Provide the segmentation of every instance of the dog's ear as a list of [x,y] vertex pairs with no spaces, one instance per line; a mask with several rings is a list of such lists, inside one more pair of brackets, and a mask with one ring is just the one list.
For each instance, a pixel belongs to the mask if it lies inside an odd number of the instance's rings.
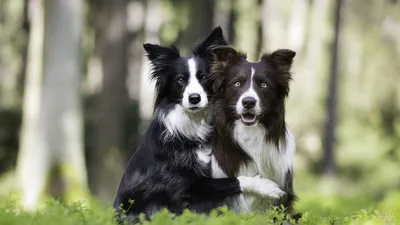
[[242,53],[237,51],[233,48],[228,46],[219,46],[212,49],[213,59],[211,66],[211,74],[210,79],[212,83],[213,91],[214,93],[223,92],[223,83],[227,74],[227,69],[229,65],[233,65],[237,63],[246,58],[246,55]]
[[180,56],[179,52],[175,46],[167,47],[159,45],[147,43],[142,45],[147,54],[148,59],[153,63],[153,62],[158,61],[162,62],[163,61],[167,61],[176,59],[180,57]]
[[239,61],[246,58],[246,55],[242,53],[237,51],[233,48],[229,46],[220,46],[212,49],[213,56],[216,63],[231,64]]
[[175,46],[167,47],[162,46],[153,44],[145,43],[143,47],[147,54],[148,59],[150,60],[151,66],[151,71],[150,76],[151,80],[156,80],[156,89],[158,93],[167,86],[168,80],[168,71],[173,62],[180,57],[179,52]]
[[292,78],[291,79],[291,74],[290,70],[293,62],[293,60],[296,54],[294,51],[287,49],[280,49],[270,54],[264,54],[261,61],[267,62],[269,64],[273,66],[277,69],[278,73],[275,77],[276,80],[278,84],[279,92],[282,96],[287,97],[289,93],[289,84]]
[[151,79],[156,79],[158,84],[160,76],[166,73],[173,61],[179,58],[180,54],[178,50],[175,46],[167,47],[159,45],[146,43],[143,47],[147,54],[147,56],[151,63],[152,67]]
[[279,71],[284,72],[289,72],[293,62],[293,60],[296,54],[297,53],[293,51],[288,49],[280,49],[270,54],[265,54],[262,56],[262,60],[271,62],[277,67]]
[[211,31],[208,36],[193,48],[193,54],[201,56],[205,56],[211,53],[211,49],[218,46],[224,46],[228,45],[228,43],[225,39],[223,33],[223,32],[220,26],[218,26]]

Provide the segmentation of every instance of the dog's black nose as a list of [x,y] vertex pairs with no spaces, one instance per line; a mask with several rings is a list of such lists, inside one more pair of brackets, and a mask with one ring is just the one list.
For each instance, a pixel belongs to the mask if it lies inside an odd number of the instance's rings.
[[255,99],[251,97],[246,97],[242,99],[242,104],[244,108],[248,109],[252,109],[256,104],[256,99]]
[[198,104],[201,100],[201,96],[198,94],[190,94],[189,97],[189,102],[192,104]]

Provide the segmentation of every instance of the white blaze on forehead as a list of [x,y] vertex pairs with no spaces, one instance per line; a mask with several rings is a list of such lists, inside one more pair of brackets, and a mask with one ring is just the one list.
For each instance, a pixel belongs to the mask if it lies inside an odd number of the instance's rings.
[[192,57],[187,60],[187,62],[189,73],[189,77],[187,85],[185,88],[183,95],[182,103],[184,107],[189,108],[191,105],[189,101],[189,95],[192,94],[199,94],[201,98],[201,100],[197,105],[196,103],[196,107],[205,107],[208,103],[207,95],[204,89],[200,83],[196,75],[197,75],[198,68],[197,61]]
[[195,59],[193,58],[189,58],[188,61],[188,67],[190,75],[190,79],[192,79],[192,77],[196,77],[197,69],[197,63]]
[[254,88],[255,83],[254,78],[255,72],[256,72],[254,68],[252,67],[251,66],[250,84],[249,88],[242,94],[238,101],[236,105],[236,109],[239,114],[241,114],[244,110],[242,103],[242,100],[247,97],[251,97],[255,99],[256,100],[256,104],[254,108],[256,114],[260,114],[261,112],[261,108],[260,104],[259,97]]
[[254,89],[254,78],[255,70],[252,66],[251,71],[250,85],[248,90],[244,92],[242,96],[241,95],[241,99],[245,98],[246,97],[253,97],[258,103],[259,98],[257,94]]
[[251,85],[253,83],[253,79],[255,72],[255,70],[252,66],[251,71]]

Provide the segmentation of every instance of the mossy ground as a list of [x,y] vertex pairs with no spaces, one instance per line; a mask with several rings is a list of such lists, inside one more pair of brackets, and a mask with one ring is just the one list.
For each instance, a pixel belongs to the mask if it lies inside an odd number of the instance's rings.
[[[354,196],[345,198],[337,196],[303,196],[301,201],[295,207],[303,213],[303,217],[299,220],[298,224],[329,225],[333,224],[337,225],[358,224],[362,225],[367,224],[375,225],[376,224],[400,224],[400,219],[398,214],[400,211],[400,193],[394,192],[389,194],[380,202],[374,202]],[[51,200],[42,205],[38,211],[34,213],[22,212],[17,205],[15,199],[9,197],[0,200],[0,225],[7,225],[87,225],[111,225],[115,224],[114,219],[115,211],[111,208],[104,208],[95,203],[85,204],[77,202],[70,204],[64,204],[55,200]],[[265,213],[255,213],[244,215],[236,215],[232,212],[223,208],[218,210],[222,212],[221,214],[215,211],[209,215],[200,215],[192,213],[188,211],[177,217],[164,210],[153,216],[151,221],[142,221],[141,224],[152,225],[184,225],[188,224],[195,225],[219,225],[223,224],[236,225],[260,225],[277,224],[286,218],[278,209],[271,210]],[[275,223],[273,218],[276,218]]]

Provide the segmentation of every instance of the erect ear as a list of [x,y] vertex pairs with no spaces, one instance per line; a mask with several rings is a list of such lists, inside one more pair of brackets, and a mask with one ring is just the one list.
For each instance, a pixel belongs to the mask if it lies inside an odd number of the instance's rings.
[[209,53],[210,50],[215,47],[220,46],[225,46],[229,43],[225,40],[223,33],[223,32],[220,26],[218,26],[211,31],[207,37],[193,48],[193,53],[196,55],[204,56]]
[[293,62],[293,58],[294,58],[296,54],[297,53],[293,51],[288,49],[280,49],[270,54],[265,54],[262,56],[262,60],[270,61],[274,63],[280,71],[285,72],[289,72],[290,69]]
[[211,72],[210,79],[212,83],[213,91],[215,93],[222,92],[223,90],[223,83],[226,75],[226,68],[237,63],[246,58],[246,55],[237,51],[233,48],[228,46],[219,46],[212,49],[213,59],[213,61],[211,65]]
[[167,47],[147,43],[143,45],[143,47],[147,54],[148,59],[151,61],[152,69],[151,75],[151,79],[156,79],[157,81],[156,85],[159,86],[161,83],[161,75],[164,75],[169,68],[173,61],[179,58],[180,56],[179,52],[175,46]]
[[179,52],[175,46],[167,47],[159,45],[147,43],[143,45],[143,47],[147,54],[148,59],[153,63],[158,60],[159,61],[164,61],[173,60],[179,58],[180,56]]

